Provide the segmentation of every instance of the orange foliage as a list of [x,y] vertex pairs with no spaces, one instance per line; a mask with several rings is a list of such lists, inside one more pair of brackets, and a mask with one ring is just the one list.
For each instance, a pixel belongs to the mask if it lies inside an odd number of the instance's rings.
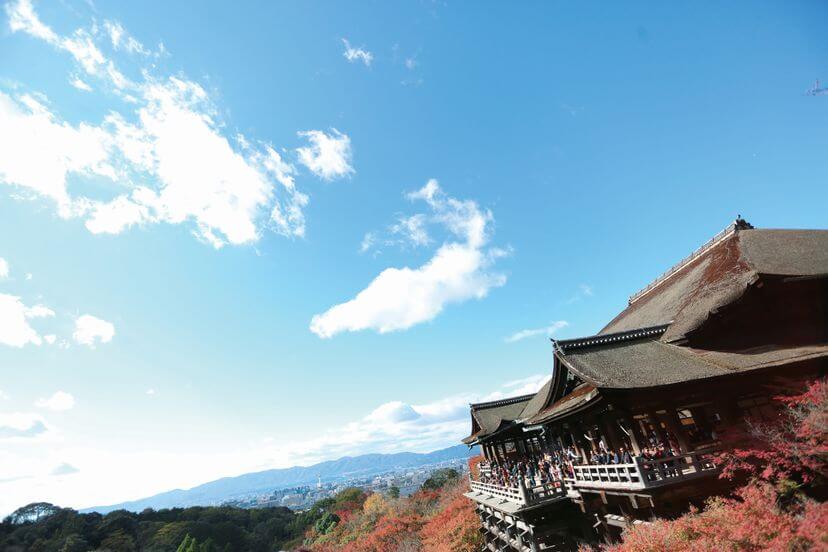
[[444,552],[471,551],[479,549],[480,536],[479,531],[479,520],[472,502],[459,493],[454,493],[453,497],[449,503],[427,522],[421,531],[421,536],[424,549],[436,552]]
[[314,552],[384,552],[393,551],[471,552],[480,549],[479,523],[472,502],[464,498],[463,494],[468,488],[463,481],[439,490],[421,490],[408,497],[397,499],[391,499],[377,494],[368,496],[361,509],[336,512],[342,520],[337,527],[323,537],[310,530],[306,536],[308,540],[307,549]]

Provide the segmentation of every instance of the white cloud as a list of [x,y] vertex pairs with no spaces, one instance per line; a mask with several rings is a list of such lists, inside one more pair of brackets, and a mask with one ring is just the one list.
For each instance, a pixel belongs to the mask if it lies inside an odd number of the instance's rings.
[[[85,73],[108,82],[134,112],[109,112],[99,124],[71,124],[60,119],[41,95],[0,93],[0,181],[36,196],[53,199],[62,218],[83,217],[88,231],[98,234],[117,234],[131,227],[161,223],[193,223],[195,237],[214,246],[248,244],[258,240],[266,226],[283,235],[302,237],[305,232],[304,210],[310,198],[298,190],[294,181],[296,170],[268,144],[254,143],[239,135],[232,145],[208,93],[198,84],[181,77],[155,78],[152,65],[141,68],[143,82],[128,81],[94,42],[102,35],[97,25],[62,37],[40,20],[28,0],[21,0],[6,5],[11,31],[27,33],[71,54]],[[316,174],[326,179],[352,174],[350,138],[338,132],[311,131],[300,134],[312,143],[299,151],[300,159]],[[70,195],[66,182],[69,177],[99,177],[112,182],[117,195],[103,200]],[[106,21],[102,29],[114,49],[145,55],[149,52],[117,22]],[[77,75],[69,82],[85,91],[91,87]]]
[[113,324],[105,320],[100,319],[88,314],[77,317],[75,324],[75,329],[73,334],[73,338],[77,343],[88,346],[92,349],[98,343],[107,343],[111,341],[115,333],[115,329]]
[[530,337],[543,336],[550,337],[559,330],[568,326],[568,321],[556,321],[548,326],[540,328],[528,329],[521,330],[512,334],[503,340],[507,343],[513,343]]
[[153,397],[157,395],[157,393],[155,389],[154,388],[150,388],[146,390],[145,394],[151,397]]
[[309,146],[296,149],[300,163],[307,167],[315,175],[325,180],[331,180],[348,176],[355,172],[351,164],[352,155],[350,138],[336,129],[331,129],[330,135],[320,130],[314,130],[299,132],[298,135],[305,138],[310,142]]
[[370,67],[374,57],[372,53],[362,48],[356,48],[352,47],[348,40],[343,38],[342,41],[345,47],[345,50],[342,55],[351,63],[360,62],[364,63],[365,66]]
[[53,334],[48,334],[43,336],[44,341],[48,344],[52,345],[56,342],[57,338],[57,336]]
[[0,400],[7,400],[10,398],[9,395],[2,390],[0,388]]
[[494,400],[533,393],[542,387],[549,378],[548,374],[539,374],[506,384],[495,390],[487,393],[465,393],[445,397],[421,404],[411,404],[396,400],[382,404],[360,419],[326,431],[316,438],[286,445],[280,441],[269,453],[281,464],[307,464],[348,455],[376,452],[387,453],[407,450],[424,452],[458,444],[470,431],[469,403]]
[[429,220],[446,228],[456,241],[446,242],[438,248],[431,259],[418,268],[386,268],[353,299],[330,308],[325,313],[314,315],[310,325],[310,330],[325,339],[341,332],[373,329],[381,333],[402,330],[433,319],[449,304],[485,297],[491,289],[505,284],[507,277],[490,269],[496,259],[504,255],[502,250],[487,247],[489,236],[488,224],[493,220],[490,211],[480,209],[476,202],[469,200],[462,201],[446,196],[435,180],[430,180],[423,188],[409,195],[409,199],[426,201],[431,210]]
[[38,318],[51,317],[55,314],[52,310],[42,305],[37,305],[29,307],[22,303],[19,297],[6,294],[0,294],[0,344],[15,347],[22,347],[28,344],[39,345],[43,342],[38,332],[30,324],[30,320]]
[[10,273],[10,269],[9,264],[4,258],[0,257],[0,279],[8,278]]
[[90,92],[92,91],[92,87],[80,78],[76,76],[70,80],[70,84],[74,87],[80,90]]
[[15,100],[0,91],[0,180],[23,188],[37,195],[52,199],[56,203],[60,216],[68,217],[76,213],[76,206],[67,192],[67,175],[74,173],[83,175],[114,176],[115,172],[108,159],[107,145],[108,137],[102,129],[83,124],[73,126],[56,120],[46,107],[31,95],[24,95]]
[[50,397],[38,399],[35,403],[35,407],[56,411],[66,411],[72,409],[76,403],[73,395],[64,391],[57,391],[50,396]]

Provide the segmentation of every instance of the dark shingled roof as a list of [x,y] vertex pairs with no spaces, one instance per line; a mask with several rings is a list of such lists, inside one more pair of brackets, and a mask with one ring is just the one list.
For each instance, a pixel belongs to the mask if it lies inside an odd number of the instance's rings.
[[641,388],[667,385],[749,371],[789,363],[818,358],[828,358],[828,344],[823,344],[782,348],[771,346],[736,352],[705,351],[662,342],[654,338],[643,339],[582,348],[558,353],[560,359],[575,373],[584,380],[599,388]]
[[518,418],[528,403],[535,395],[531,394],[511,398],[470,405],[472,420],[472,434],[462,441],[467,444],[472,444],[479,439],[495,433]]
[[599,394],[598,390],[592,385],[586,384],[582,384],[573,390],[573,392],[563,397],[554,403],[543,409],[533,416],[525,421],[530,425],[545,423],[555,418],[560,417],[598,398]]
[[550,400],[553,389],[553,380],[551,377],[532,398],[525,406],[518,419],[521,420],[526,420],[536,415]]
[[772,230],[744,228],[737,224],[730,233],[725,234],[652,284],[631,299],[629,306],[601,330],[601,334],[614,333],[671,323],[661,339],[667,342],[678,340],[701,325],[711,312],[739,298],[749,286],[763,275],[804,276],[828,275],[828,230]]

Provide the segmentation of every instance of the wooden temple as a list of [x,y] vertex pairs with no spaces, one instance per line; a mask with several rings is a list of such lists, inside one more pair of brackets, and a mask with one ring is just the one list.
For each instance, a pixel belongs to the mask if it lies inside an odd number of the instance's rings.
[[[466,496],[476,503],[487,550],[573,550],[583,542],[616,541],[625,527],[657,518],[677,515],[712,495],[727,492],[727,482],[720,480],[713,453],[722,448],[720,435],[743,424],[745,419],[775,415],[770,399],[781,388],[801,385],[810,378],[824,376],[828,361],[828,230],[785,230],[756,229],[740,218],[630,299],[627,307],[594,336],[553,341],[553,377],[534,395],[471,405],[472,432],[463,442],[480,447],[486,459]],[[556,478],[519,476],[506,483],[487,477],[488,471],[552,452],[567,459]],[[656,448],[670,452],[662,458],[649,453]]]

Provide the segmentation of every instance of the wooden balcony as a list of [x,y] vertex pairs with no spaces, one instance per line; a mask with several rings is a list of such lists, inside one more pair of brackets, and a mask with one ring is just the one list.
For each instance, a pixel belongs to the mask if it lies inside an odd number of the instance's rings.
[[538,480],[522,479],[518,486],[513,487],[501,486],[474,480],[470,478],[469,483],[471,492],[465,495],[479,502],[484,502],[490,505],[496,504],[509,506],[509,510],[513,512],[527,507],[531,507],[543,503],[567,499],[567,488],[563,481],[542,482]]
[[637,491],[682,483],[689,480],[715,474],[717,469],[709,453],[694,452],[683,455],[655,460],[636,458],[629,464],[595,465],[573,465],[574,477],[566,481],[576,489],[593,489]]

